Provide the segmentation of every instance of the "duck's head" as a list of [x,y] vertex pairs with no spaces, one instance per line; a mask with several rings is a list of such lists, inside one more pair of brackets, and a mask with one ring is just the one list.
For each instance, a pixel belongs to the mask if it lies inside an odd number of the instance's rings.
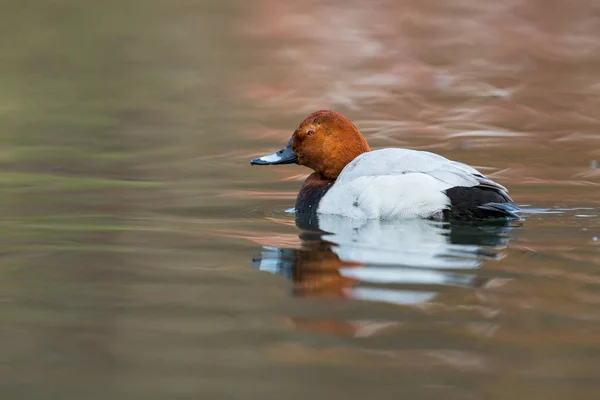
[[309,167],[326,179],[333,180],[337,178],[345,166],[360,154],[371,151],[365,139],[353,123],[344,116],[334,111],[322,110],[311,114],[302,121],[290,139],[286,147],[274,153],[252,160],[250,164],[255,165],[300,164]]

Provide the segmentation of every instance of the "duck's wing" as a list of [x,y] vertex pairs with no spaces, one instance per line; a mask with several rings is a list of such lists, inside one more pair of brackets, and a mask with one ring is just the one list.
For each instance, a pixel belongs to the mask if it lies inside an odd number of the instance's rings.
[[377,150],[362,154],[346,166],[338,178],[338,182],[351,181],[359,178],[371,176],[385,176],[402,175],[412,173],[426,174],[453,187],[472,187],[476,186],[485,187],[496,190],[506,196],[510,200],[507,194],[508,190],[503,186],[491,180],[474,168],[465,164],[451,160],[434,153],[405,149],[392,148]]

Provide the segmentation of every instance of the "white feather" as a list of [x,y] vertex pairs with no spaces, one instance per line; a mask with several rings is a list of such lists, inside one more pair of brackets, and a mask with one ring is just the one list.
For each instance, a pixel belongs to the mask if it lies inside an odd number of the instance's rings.
[[505,188],[490,180],[474,168],[458,162],[452,161],[434,153],[404,149],[392,148],[363,153],[346,166],[332,187],[319,203],[318,213],[342,215],[354,218],[366,219],[427,218],[449,207],[450,201],[444,190],[458,186],[471,187],[480,185],[489,186],[506,193]]
[[322,199],[318,208],[318,213],[341,215],[353,218],[364,219],[387,219],[426,218],[445,208],[449,205],[449,198],[442,192],[452,186],[422,172],[401,175],[365,176],[350,180],[337,181]]

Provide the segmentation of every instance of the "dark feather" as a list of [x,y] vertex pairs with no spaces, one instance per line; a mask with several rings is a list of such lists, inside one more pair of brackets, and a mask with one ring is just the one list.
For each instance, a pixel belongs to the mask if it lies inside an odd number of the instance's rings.
[[450,209],[444,212],[445,218],[453,220],[467,220],[496,218],[511,219],[519,219],[518,215],[514,213],[520,209],[511,203],[511,199],[506,192],[495,187],[490,187],[486,185],[472,187],[456,187],[446,190],[446,194],[450,200]]

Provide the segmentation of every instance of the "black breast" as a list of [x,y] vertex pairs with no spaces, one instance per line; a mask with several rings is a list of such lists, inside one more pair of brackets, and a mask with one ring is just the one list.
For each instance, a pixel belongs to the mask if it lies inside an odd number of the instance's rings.
[[307,180],[302,187],[297,197],[295,207],[296,213],[316,213],[319,202],[331,187],[333,183],[332,181],[311,181]]

